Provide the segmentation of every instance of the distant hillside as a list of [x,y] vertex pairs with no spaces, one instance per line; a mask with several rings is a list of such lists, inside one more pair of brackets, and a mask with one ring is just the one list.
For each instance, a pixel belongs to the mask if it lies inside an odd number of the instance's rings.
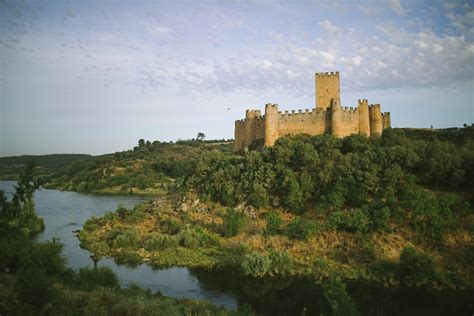
[[230,151],[232,142],[221,140],[212,141],[190,140],[181,140],[174,143],[169,143],[156,141],[152,142],[140,140],[138,145],[131,150],[98,156],[96,156],[89,160],[76,161],[57,169],[42,178],[45,187],[63,190],[100,192],[105,193],[131,193],[154,194],[165,192],[171,186],[175,186],[175,178],[183,178],[193,172],[195,163],[201,153],[217,149],[223,151]]
[[28,155],[4,157],[0,157],[0,179],[5,180],[16,180],[24,168],[28,163],[32,162],[37,166],[35,170],[35,175],[42,175],[50,173],[53,170],[57,169],[78,161],[88,161],[93,159],[93,156],[84,154],[52,154],[48,155]]

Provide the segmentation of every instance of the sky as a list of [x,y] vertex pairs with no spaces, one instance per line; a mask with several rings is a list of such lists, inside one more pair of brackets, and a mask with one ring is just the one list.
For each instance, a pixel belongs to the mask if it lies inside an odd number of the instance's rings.
[[20,1],[0,0],[0,156],[28,154],[73,153],[101,154],[130,149],[140,139],[165,141],[195,138],[198,132],[203,132],[207,139],[233,138],[235,120],[243,118],[247,108],[264,109],[265,103],[278,103],[280,110],[307,109],[314,107],[314,76],[315,72],[340,71],[342,105],[356,107],[358,99],[368,99],[370,103],[381,103],[383,111],[391,111],[392,127],[451,127],[474,123],[474,3],[470,1],[373,0],[369,1],[100,1]]

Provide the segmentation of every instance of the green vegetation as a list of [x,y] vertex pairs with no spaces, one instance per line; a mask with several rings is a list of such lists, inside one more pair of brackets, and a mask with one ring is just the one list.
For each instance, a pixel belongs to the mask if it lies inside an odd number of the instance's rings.
[[67,166],[74,162],[91,160],[93,157],[89,155],[81,154],[52,154],[50,155],[29,155],[5,157],[0,157],[0,180],[19,180],[20,176],[24,170],[25,167],[30,164],[34,164],[36,167],[34,170],[34,176],[43,175],[48,175],[59,168]]
[[225,217],[224,218],[224,222],[225,236],[230,237],[234,236],[240,233],[244,227],[245,226],[246,218],[244,214],[242,213],[237,212],[233,209],[229,207],[226,211]]
[[[401,284],[441,288],[473,288],[474,272],[469,262],[472,238],[473,216],[471,203],[474,148],[472,144],[473,128],[467,127],[450,133],[432,131],[429,135],[408,130],[387,129],[381,138],[366,138],[358,135],[337,139],[329,135],[282,138],[272,147],[250,151],[242,156],[220,149],[198,151],[188,168],[173,169],[173,162],[162,168],[177,176],[175,194],[164,195],[152,203],[140,205],[133,210],[122,210],[102,218],[94,219],[80,235],[82,245],[92,251],[127,262],[143,261],[157,266],[178,265],[193,267],[233,267],[250,276],[259,277],[270,275],[309,275],[320,282],[335,274],[339,280],[354,279],[376,280],[387,285]],[[413,247],[417,253],[431,257],[433,272],[424,277],[404,268],[405,260],[417,260],[405,255],[406,247]]]
[[[68,268],[62,253],[63,245],[53,240],[39,243],[33,242],[32,237],[44,227],[42,220],[35,215],[32,199],[36,188],[32,176],[33,166],[29,165],[21,176],[11,201],[7,200],[1,190],[0,195],[0,315],[212,315],[221,315],[236,314],[208,304],[189,300],[178,300],[165,297],[158,293],[154,294],[133,284],[128,288],[121,288],[117,276],[108,268],[82,268],[77,271]],[[119,235],[113,241],[121,246],[136,246],[139,238],[136,232],[128,230],[116,235]],[[98,227],[90,224],[94,221],[89,221],[88,230],[92,231]],[[107,219],[112,220],[110,214]]]
[[131,150],[93,157],[92,159],[78,161],[57,169],[43,176],[41,180],[45,187],[65,190],[86,192],[119,193],[162,194],[180,187],[181,182],[175,180],[184,178],[193,172],[196,158],[203,152],[209,151],[217,148],[223,151],[230,150],[229,144],[224,141],[207,141],[201,140],[178,141],[174,143],[164,143],[156,141],[152,142],[141,139],[136,147]]
[[400,278],[403,284],[407,285],[416,286],[421,286],[426,285],[430,282],[436,278],[435,270],[433,260],[429,255],[422,253],[418,252],[414,247],[405,247],[400,255],[400,266],[399,270]]
[[29,164],[22,173],[18,182],[15,187],[16,191],[13,195],[12,200],[9,201],[2,190],[0,190],[0,236],[17,236],[32,237],[44,229],[44,223],[42,219],[37,217],[34,208],[33,195],[38,185],[33,181],[32,173],[34,168],[34,164]]
[[257,277],[261,277],[265,276],[268,272],[272,263],[271,259],[269,257],[262,255],[258,253],[252,253],[245,255],[243,259],[241,264],[241,268],[244,274],[250,276]]

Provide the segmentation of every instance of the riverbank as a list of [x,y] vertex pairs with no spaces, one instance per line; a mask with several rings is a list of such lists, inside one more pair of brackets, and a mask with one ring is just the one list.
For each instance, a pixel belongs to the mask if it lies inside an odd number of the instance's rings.
[[60,186],[51,185],[47,184],[43,188],[64,191],[69,191],[83,193],[87,193],[107,195],[128,195],[147,196],[154,197],[166,194],[167,190],[160,188],[147,188],[143,189],[135,188],[130,188],[124,189],[120,186],[101,189],[95,190],[84,190],[80,191],[74,190]]
[[[367,280],[390,286],[406,285],[440,289],[473,288],[473,272],[469,262],[469,248],[473,238],[469,233],[469,227],[472,223],[472,215],[467,215],[464,220],[466,228],[448,236],[446,245],[441,249],[434,250],[416,240],[416,236],[403,226],[392,225],[389,231],[369,234],[339,231],[332,228],[325,217],[317,212],[310,212],[311,216],[302,216],[289,213],[279,207],[271,210],[239,206],[234,209],[226,209],[217,203],[208,202],[204,203],[192,194],[182,196],[165,195],[149,203],[140,204],[131,211],[121,207],[115,212],[106,213],[103,217],[88,219],[79,235],[82,246],[99,257],[111,257],[122,263],[133,265],[143,262],[158,267],[177,266],[207,268],[224,267],[238,268],[244,275],[257,278],[267,276],[309,276],[317,282],[332,276],[340,280]],[[406,248],[408,254],[413,247],[412,265],[426,257],[430,259],[427,268],[429,276],[403,275],[403,263],[399,258]]]
[[[70,228],[77,223],[66,224],[60,213],[55,213],[54,207],[47,208],[46,221],[37,215],[34,206],[33,195],[36,189],[31,179],[31,169],[29,169],[18,183],[0,181],[0,214],[0,251],[2,255],[0,261],[0,314],[25,315],[47,314],[52,315],[182,315],[233,315],[237,313],[207,302],[188,299],[165,297],[158,291],[143,288],[132,283],[124,287],[116,273],[109,267],[95,267],[82,266],[76,269],[68,264],[72,254],[70,250],[64,251],[68,239],[66,234],[58,238],[56,234],[50,239],[43,240],[50,226],[63,227]],[[68,203],[74,203],[73,193],[53,192],[49,193],[66,195]],[[100,197],[91,202],[97,207]],[[90,196],[81,196],[90,201]],[[70,222],[72,216],[66,216]],[[40,198],[39,204],[45,203]],[[64,244],[60,241],[65,237]],[[43,191],[41,195],[48,193]],[[58,229],[52,229],[57,233]]]

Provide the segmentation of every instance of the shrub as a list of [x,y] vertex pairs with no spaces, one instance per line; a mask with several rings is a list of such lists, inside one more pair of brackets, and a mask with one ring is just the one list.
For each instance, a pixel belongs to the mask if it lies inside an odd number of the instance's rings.
[[425,285],[434,280],[435,276],[434,264],[432,259],[429,255],[419,252],[413,247],[405,247],[401,253],[400,258],[399,277],[402,284],[413,286],[421,286]]
[[83,226],[83,229],[89,232],[91,232],[98,229],[97,218],[93,216],[91,218],[87,219]]
[[390,221],[391,213],[389,208],[387,207],[383,207],[381,208],[376,208],[372,210],[371,214],[371,218],[372,228],[375,230],[386,231],[390,231]]
[[334,229],[339,229],[354,232],[364,232],[368,230],[370,222],[368,217],[363,210],[359,209],[348,211],[338,211],[332,212],[329,216],[327,224],[329,228]]
[[224,216],[224,220],[223,224],[224,226],[225,236],[229,237],[234,236],[240,233],[242,230],[245,224],[245,220],[246,220],[245,214],[237,212],[233,209],[232,208],[228,208],[225,215]]
[[278,213],[274,212],[270,212],[265,218],[266,223],[266,227],[265,232],[268,235],[275,235],[279,233],[281,225],[282,225],[282,220]]
[[191,248],[204,247],[218,244],[217,237],[203,229],[199,227],[180,233],[180,245],[187,248]]
[[180,235],[179,244],[184,247],[192,249],[196,248],[200,246],[200,236],[197,234],[192,230],[185,230],[187,231],[183,231]]
[[283,275],[287,274],[291,271],[293,263],[291,258],[286,251],[271,251],[269,255],[269,259],[271,260],[271,266],[270,270],[273,275]]
[[113,247],[118,248],[132,248],[137,247],[140,239],[138,232],[135,229],[131,228],[125,230],[121,233],[117,235],[113,241]]
[[249,195],[248,199],[248,203],[257,208],[259,208],[268,204],[269,197],[268,196],[266,189],[260,184],[256,183],[253,187],[253,192]]
[[263,277],[269,270],[271,266],[271,260],[266,256],[262,255],[258,253],[252,253],[244,256],[241,264],[241,268],[244,274],[248,276],[257,277]]
[[317,224],[314,222],[300,217],[295,219],[288,225],[286,230],[286,234],[289,238],[301,240],[306,241],[316,233],[318,229]]
[[104,242],[97,242],[92,244],[88,247],[92,253],[93,253],[97,256],[103,256],[108,254],[110,250],[110,248],[107,242],[103,241]]
[[125,207],[123,205],[119,205],[116,210],[117,215],[121,218],[125,218],[128,214],[129,210]]
[[334,211],[333,213],[332,211],[328,217],[327,225],[329,229],[337,229],[342,226],[344,221],[345,221],[344,217],[344,213],[341,211]]
[[155,251],[178,246],[178,240],[175,236],[166,235],[158,233],[153,233],[148,240],[144,243],[144,248],[149,251]]
[[166,218],[162,223],[163,226],[165,231],[169,234],[172,235],[174,235],[179,234],[183,227],[183,224],[179,221],[175,219],[171,218]]
[[85,289],[90,289],[98,287],[119,287],[119,281],[117,276],[110,268],[106,267],[99,267],[97,268],[80,268],[77,277],[77,282],[79,286]]
[[[107,232],[106,241],[109,246],[112,246],[114,241],[117,236],[123,233],[124,229],[118,227],[113,227],[108,233]],[[81,233],[82,235],[82,232]]]
[[350,213],[351,214],[349,222],[349,226],[346,229],[358,232],[363,232],[367,231],[369,226],[370,222],[368,217],[364,211],[360,209],[357,209]]
[[117,219],[117,214],[113,212],[107,211],[103,216],[103,217],[106,221],[115,222]]

